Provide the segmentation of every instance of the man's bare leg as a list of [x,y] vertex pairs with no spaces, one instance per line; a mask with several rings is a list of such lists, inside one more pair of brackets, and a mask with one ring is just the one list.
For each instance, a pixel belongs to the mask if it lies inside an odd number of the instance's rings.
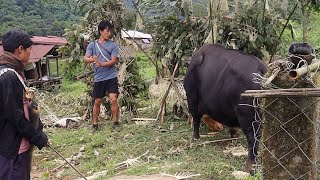
[[112,119],[114,123],[114,128],[118,128],[119,124],[118,120],[119,118],[119,107],[117,99],[118,99],[118,94],[113,93],[109,93],[109,98],[111,106]]
[[91,133],[93,133],[97,130],[98,126],[98,119],[100,112],[100,107],[102,102],[102,98],[97,98],[96,100],[95,98],[93,109],[93,129],[92,127]]

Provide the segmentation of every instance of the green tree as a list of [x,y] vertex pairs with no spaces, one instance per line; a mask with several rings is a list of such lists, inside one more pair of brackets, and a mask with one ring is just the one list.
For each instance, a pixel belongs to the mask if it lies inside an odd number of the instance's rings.
[[61,2],[53,0],[49,0],[45,1],[41,0],[7,0],[0,2],[0,33],[2,34],[6,31],[13,29],[20,29],[24,30],[28,32],[32,35],[41,35],[39,36],[54,35],[61,36],[64,34],[63,29],[70,27],[73,24],[79,21],[80,17],[83,15],[75,6],[75,2],[70,6],[66,6]]

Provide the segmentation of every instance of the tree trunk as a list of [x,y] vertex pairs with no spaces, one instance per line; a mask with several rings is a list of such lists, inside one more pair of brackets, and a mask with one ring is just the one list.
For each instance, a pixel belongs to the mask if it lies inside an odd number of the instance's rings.
[[239,12],[239,1],[237,0],[235,0],[235,6],[234,13],[236,16]]
[[190,20],[191,18],[192,20],[193,14],[193,5],[192,0],[182,0],[181,3],[181,7],[183,11],[183,13],[186,19]]
[[306,10],[306,5],[305,3],[304,5],[302,1],[302,9],[303,23],[303,41],[306,42],[307,40],[307,33],[308,29],[307,16],[308,16]]

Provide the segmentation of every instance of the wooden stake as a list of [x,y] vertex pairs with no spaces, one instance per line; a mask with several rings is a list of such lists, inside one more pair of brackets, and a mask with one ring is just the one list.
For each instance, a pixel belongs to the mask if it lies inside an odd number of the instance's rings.
[[[173,79],[175,75],[177,69],[179,65],[180,59],[179,59],[176,64],[173,72],[171,76],[170,77],[170,83],[168,89],[166,91],[164,96],[163,96],[159,112],[158,113],[156,119],[159,119],[160,114],[161,115],[160,119],[161,125],[164,121],[164,110],[167,97],[170,91],[171,87],[173,83]],[[168,72],[170,73],[169,69]],[[167,68],[166,65],[165,67]]]
[[137,121],[155,121],[158,119],[150,118],[132,118],[132,120]]

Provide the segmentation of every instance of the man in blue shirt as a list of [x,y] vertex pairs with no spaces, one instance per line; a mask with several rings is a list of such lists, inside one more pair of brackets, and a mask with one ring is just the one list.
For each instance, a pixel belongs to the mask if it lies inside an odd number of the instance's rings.
[[114,123],[113,130],[119,130],[119,124],[118,120],[119,114],[119,106],[117,100],[119,92],[118,88],[117,69],[115,65],[117,63],[119,54],[118,50],[118,46],[110,39],[113,26],[109,21],[103,19],[98,26],[98,30],[100,35],[99,39],[89,43],[86,52],[84,59],[84,63],[93,63],[94,69],[94,81],[93,96],[95,100],[93,108],[93,125],[91,133],[94,133],[98,128],[98,119],[100,112],[100,108],[102,101],[102,99],[107,93],[108,95],[111,106],[112,119]]

